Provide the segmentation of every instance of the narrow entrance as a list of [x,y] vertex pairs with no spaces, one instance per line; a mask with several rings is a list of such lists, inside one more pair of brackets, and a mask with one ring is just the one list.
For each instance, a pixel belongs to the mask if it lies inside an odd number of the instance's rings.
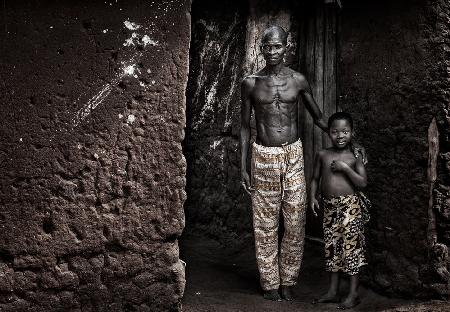
[[[288,49],[285,62],[288,66],[305,74],[312,87],[317,104],[327,117],[337,109],[336,103],[337,6],[313,2],[282,1],[275,3],[264,0],[246,2],[234,1],[216,5],[207,0],[194,0],[192,6],[192,37],[190,55],[190,70],[187,91],[187,123],[184,150],[188,165],[187,177],[186,232],[207,235],[218,240],[240,245],[252,240],[252,229],[249,197],[242,192],[239,183],[239,147],[238,138],[240,123],[240,83],[245,75],[256,71],[265,65],[259,51],[260,34],[270,24],[281,25],[288,33]],[[311,117],[301,108],[300,128],[305,150],[305,172],[309,182],[315,152],[327,144],[327,137],[318,127],[314,126]],[[322,238],[321,218],[311,218],[308,212],[307,235]]]

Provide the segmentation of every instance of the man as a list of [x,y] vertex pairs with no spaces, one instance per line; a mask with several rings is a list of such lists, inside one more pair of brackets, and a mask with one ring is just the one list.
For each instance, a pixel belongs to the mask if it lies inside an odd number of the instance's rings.
[[[306,189],[304,173],[303,152],[298,123],[299,97],[301,97],[316,125],[326,132],[327,126],[318,107],[313,98],[309,84],[303,75],[285,66],[283,62],[287,43],[287,34],[281,27],[271,26],[264,31],[261,44],[261,50],[267,65],[255,74],[247,76],[242,82],[241,91],[242,102],[240,138],[241,154],[241,182],[246,191],[251,194],[256,253],[261,284],[266,299],[280,301],[279,288],[283,299],[292,300],[292,287],[296,282],[299,273],[304,247],[304,234]],[[257,134],[256,141],[252,146],[252,184],[247,171],[247,161],[250,136],[250,122],[252,107],[255,113]],[[278,249],[278,230],[280,210],[283,214],[285,231],[282,239],[280,253]]]

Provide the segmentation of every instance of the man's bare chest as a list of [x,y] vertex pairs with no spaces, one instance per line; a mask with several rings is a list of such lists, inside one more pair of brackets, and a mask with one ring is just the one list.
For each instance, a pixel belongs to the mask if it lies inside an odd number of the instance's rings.
[[257,79],[253,93],[253,100],[256,105],[261,105],[277,103],[278,102],[287,104],[292,103],[297,103],[299,91],[295,83],[292,78],[285,77],[279,78],[271,78],[265,78]]

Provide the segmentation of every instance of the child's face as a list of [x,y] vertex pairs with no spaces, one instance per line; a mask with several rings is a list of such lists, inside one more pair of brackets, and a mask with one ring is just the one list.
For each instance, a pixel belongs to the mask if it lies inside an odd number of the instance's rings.
[[335,148],[342,149],[348,146],[348,145],[351,141],[352,130],[350,124],[347,120],[343,119],[339,119],[333,121],[329,130],[329,135],[332,143]]

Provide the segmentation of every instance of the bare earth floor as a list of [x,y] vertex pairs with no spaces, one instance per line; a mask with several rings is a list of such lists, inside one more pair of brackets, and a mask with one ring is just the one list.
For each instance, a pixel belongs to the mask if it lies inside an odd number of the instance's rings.
[[[295,300],[291,302],[273,302],[263,299],[259,287],[258,275],[252,244],[247,250],[235,251],[228,250],[213,240],[192,236],[184,236],[180,243],[181,251],[181,259],[186,262],[186,287],[183,302],[183,312],[226,312],[305,311],[336,311],[336,304],[329,304],[313,305],[310,301],[326,291],[328,278],[323,269],[322,248],[315,244],[307,243],[299,281],[294,290]],[[450,312],[450,302],[432,301],[424,302],[393,298],[382,296],[362,286],[360,292],[362,303],[350,311],[385,311]],[[342,296],[349,285],[348,284],[345,279],[341,285]]]

